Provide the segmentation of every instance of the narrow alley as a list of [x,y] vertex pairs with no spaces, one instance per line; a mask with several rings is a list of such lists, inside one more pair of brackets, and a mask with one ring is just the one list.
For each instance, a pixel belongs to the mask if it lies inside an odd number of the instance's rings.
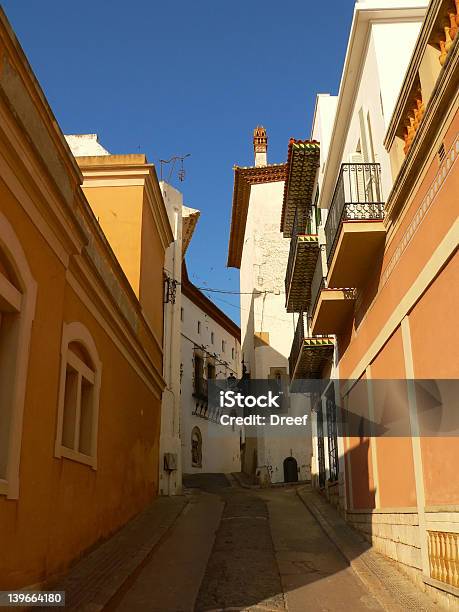
[[[411,609],[395,599],[388,591],[383,598],[375,596],[359,578],[305,505],[294,486],[265,489],[246,489],[218,474],[192,476],[185,481],[189,502],[172,527],[142,569],[115,599],[110,607],[121,612],[143,611],[168,612],[234,610],[267,611],[288,610],[292,612],[326,610],[331,612],[347,609],[355,611],[390,609],[394,610]],[[417,601],[413,609],[435,609],[419,606]]]

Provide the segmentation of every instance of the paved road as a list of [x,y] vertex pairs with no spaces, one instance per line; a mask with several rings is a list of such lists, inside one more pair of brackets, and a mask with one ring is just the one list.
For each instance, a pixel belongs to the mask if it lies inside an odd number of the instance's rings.
[[382,610],[377,601],[371,596],[297,496],[293,487],[264,490],[244,489],[230,486],[221,475],[204,476],[187,481],[191,503],[126,592],[118,601],[117,609],[125,612],[147,611],[162,612],[207,612],[221,610],[260,612],[287,610],[291,612],[320,612]]

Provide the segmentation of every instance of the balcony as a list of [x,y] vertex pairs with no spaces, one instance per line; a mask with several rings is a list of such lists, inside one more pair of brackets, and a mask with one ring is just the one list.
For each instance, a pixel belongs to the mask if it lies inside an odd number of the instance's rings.
[[333,356],[334,346],[334,339],[328,336],[320,337],[305,337],[305,314],[301,313],[299,318],[294,337],[291,351],[289,359],[289,365],[291,381],[303,379],[312,379],[321,378],[323,369],[331,360]]
[[283,203],[281,217],[281,231],[285,237],[292,237],[292,232],[295,212],[298,207],[306,210],[312,208],[314,195],[316,191],[316,179],[318,170],[320,163],[320,145],[317,141],[311,140],[302,140],[290,139],[288,148],[287,163],[287,175],[285,183]]
[[385,237],[384,218],[384,205],[382,198],[379,164],[342,164],[325,226],[326,248],[328,267],[328,288],[339,288],[344,287],[359,288],[364,286],[372,269],[372,262],[375,262],[384,246]]
[[310,310],[311,332],[314,336],[319,335],[338,334],[342,333],[353,313],[356,295],[355,289],[338,288],[334,289],[328,287],[322,264],[322,257],[319,255],[311,286],[311,306]]
[[207,403],[208,399],[208,383],[207,379],[202,376],[195,377],[193,395],[196,399],[201,401]]
[[286,306],[287,312],[299,312],[308,309],[311,298],[311,283],[319,251],[318,236],[311,233],[311,223],[310,218],[305,211],[297,208],[294,219],[292,236],[290,244],[290,250],[285,280]]

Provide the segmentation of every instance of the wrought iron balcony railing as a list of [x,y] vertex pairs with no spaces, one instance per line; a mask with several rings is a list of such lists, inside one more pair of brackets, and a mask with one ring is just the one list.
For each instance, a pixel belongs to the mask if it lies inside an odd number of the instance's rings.
[[309,313],[310,318],[312,319],[320,294],[321,290],[325,287],[326,278],[326,273],[323,268],[322,261],[322,253],[319,252],[315,269],[313,277],[311,284],[311,299]]
[[194,389],[193,396],[198,399],[202,401],[207,401],[208,397],[208,382],[206,378],[201,376],[196,378],[195,377],[194,385]]
[[290,354],[289,359],[289,370],[291,378],[293,377],[298,359],[301,350],[303,346],[305,335],[305,321],[306,313],[300,312],[293,340]]
[[343,221],[383,220],[384,216],[384,204],[382,200],[380,169],[380,164],[358,163],[342,164],[340,172],[324,229],[325,230],[327,260],[330,264],[336,245]]
[[288,294],[292,277],[295,260],[298,236],[311,234],[311,219],[305,210],[297,207],[295,211],[292,233],[290,244],[289,255],[285,279],[285,290],[287,296]]

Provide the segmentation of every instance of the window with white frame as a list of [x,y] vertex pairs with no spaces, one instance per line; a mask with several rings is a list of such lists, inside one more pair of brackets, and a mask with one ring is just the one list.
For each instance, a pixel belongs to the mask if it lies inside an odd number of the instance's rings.
[[95,469],[97,464],[97,438],[101,366],[95,344],[88,330],[81,323],[73,323],[64,325],[62,345],[62,357],[58,420],[58,428],[56,442],[56,456],[69,458],[90,465]]
[[35,309],[37,287],[32,275],[21,244],[12,227],[4,215],[0,212],[0,494],[15,499],[19,497],[19,466],[21,450],[22,424],[32,323]]

